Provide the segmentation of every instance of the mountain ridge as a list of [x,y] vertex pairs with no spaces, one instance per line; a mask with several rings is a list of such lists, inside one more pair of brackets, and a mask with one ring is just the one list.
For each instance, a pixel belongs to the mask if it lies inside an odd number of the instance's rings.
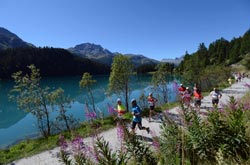
[[24,41],[15,34],[6,29],[2,27],[0,27],[0,50],[3,49],[11,48],[24,47],[35,47],[34,45]]
[[[68,48],[69,51],[74,54],[81,57],[85,57],[95,61],[98,62],[100,62],[108,65],[111,66],[113,59],[117,54],[121,54],[121,53],[117,52],[114,53],[104,48],[100,45],[95,44],[91,43],[81,43],[83,44],[79,44],[74,47]],[[144,64],[158,64],[159,62],[159,61],[152,59],[149,58],[142,55],[130,54],[122,54],[123,55],[128,56],[130,57],[133,64],[137,67]]]
[[[90,43],[85,43],[79,44],[69,48],[68,49],[62,48],[77,56],[82,58],[86,58],[99,63],[111,66],[113,59],[117,54],[122,54],[115,52],[115,53],[108,50],[108,49],[104,48],[100,45],[94,44],[95,43]],[[29,47],[35,47],[34,45],[24,41],[15,34],[6,29],[2,27],[0,27],[0,50],[3,50],[8,48]],[[131,57],[132,63],[137,67],[141,65],[148,64],[157,64],[160,62],[159,61],[146,57],[142,55],[129,54],[125,54]]]

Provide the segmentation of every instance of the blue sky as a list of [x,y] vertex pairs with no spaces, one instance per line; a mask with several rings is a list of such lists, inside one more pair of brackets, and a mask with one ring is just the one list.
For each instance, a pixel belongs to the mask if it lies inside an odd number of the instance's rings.
[[43,46],[66,48],[72,47],[78,44],[87,42],[97,44],[113,52],[141,54],[147,57],[159,60],[166,58],[173,58],[183,56],[185,52],[192,53],[196,51],[200,43],[204,43],[208,47],[210,43],[222,37],[230,41],[234,37],[242,36],[250,27],[250,0],[0,0],[0,27],[3,27],[18,35],[20,38],[37,46],[45,47]]

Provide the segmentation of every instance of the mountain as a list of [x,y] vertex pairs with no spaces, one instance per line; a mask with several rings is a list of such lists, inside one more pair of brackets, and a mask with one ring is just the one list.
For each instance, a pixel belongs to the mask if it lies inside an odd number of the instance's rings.
[[[77,46],[68,49],[70,52],[78,56],[83,57],[111,66],[114,56],[122,53],[113,53],[99,45],[88,43],[82,43],[84,44],[75,45]],[[153,64],[158,63],[160,62],[146,57],[142,55],[126,54],[124,55],[131,57],[132,63],[137,67],[144,64]]]
[[[108,50],[99,45],[91,43],[83,43],[67,49],[69,52],[80,57],[89,59],[89,60],[110,66],[111,66],[114,56],[122,53],[115,53]],[[20,48],[35,47],[35,46],[22,40],[15,34],[11,32],[4,28],[0,27],[0,50],[4,50],[8,48]],[[137,67],[141,65],[148,64],[155,64],[159,63],[159,61],[148,58],[142,55],[126,54],[124,55],[130,56],[133,64]]]
[[11,48],[24,47],[33,47],[35,46],[31,44],[26,42],[19,38],[16,34],[12,33],[6,29],[1,27],[0,28],[0,50],[3,49]]
[[150,64],[158,64],[159,62],[159,61],[152,59],[146,57],[142,55],[129,54],[125,54],[125,55],[130,57],[132,62],[135,66],[136,67],[141,66],[139,65]]
[[182,60],[183,62],[184,57],[183,56],[178,58],[172,59],[162,59],[161,62],[173,63],[174,65],[178,66],[181,62]]
[[77,46],[68,49],[70,52],[78,56],[85,58],[87,58],[94,61],[109,65],[111,65],[114,54],[108,50],[103,48],[102,46],[90,43],[82,43],[84,44],[75,45]]

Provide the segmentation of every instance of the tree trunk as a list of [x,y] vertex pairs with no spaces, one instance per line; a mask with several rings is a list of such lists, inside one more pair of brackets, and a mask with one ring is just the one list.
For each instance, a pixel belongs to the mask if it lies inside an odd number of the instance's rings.
[[129,109],[129,100],[128,91],[129,93],[128,88],[128,84],[126,84],[125,89],[125,94],[126,106],[126,110],[128,113]]

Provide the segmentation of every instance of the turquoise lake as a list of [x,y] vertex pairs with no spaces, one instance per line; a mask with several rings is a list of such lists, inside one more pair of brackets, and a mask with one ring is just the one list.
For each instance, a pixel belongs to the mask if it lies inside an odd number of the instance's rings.
[[[9,91],[10,91],[15,83],[11,80],[1,80],[0,85],[0,148],[5,148],[24,139],[39,137],[39,132],[36,124],[36,120],[31,114],[18,109],[16,103],[9,101],[8,96]],[[76,77],[70,77],[46,78],[42,80],[42,86],[48,86],[52,89],[55,89],[59,87],[63,88],[66,94],[70,96],[74,101],[71,105],[71,107],[68,112],[81,121],[85,121],[84,111],[85,107],[85,102],[88,101],[86,93],[79,90],[79,82],[81,79],[80,75]],[[107,104],[115,105],[116,99],[121,96],[112,95],[107,97],[106,93],[108,82],[109,75],[101,75],[92,77],[97,81],[93,86],[92,90],[94,97],[96,106],[98,111],[104,113],[102,114],[108,115],[108,108]],[[139,75],[132,77],[131,82],[130,89],[131,87],[130,99],[135,98],[138,100],[143,92],[146,96],[149,92],[153,92],[156,97],[158,95],[154,92],[151,85],[151,75]],[[175,89],[173,89],[173,82],[178,81],[173,77],[169,77],[167,86],[169,90],[168,94],[168,98],[169,102],[175,101],[176,99]]]

